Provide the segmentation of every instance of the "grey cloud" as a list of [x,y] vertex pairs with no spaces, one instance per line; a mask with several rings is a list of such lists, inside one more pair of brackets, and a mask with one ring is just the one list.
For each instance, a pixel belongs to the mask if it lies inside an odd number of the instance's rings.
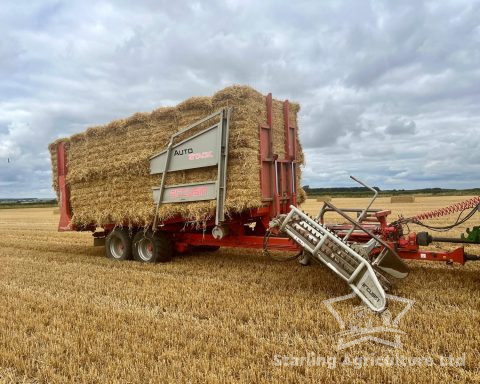
[[360,108],[354,105],[343,105],[340,103],[328,100],[319,108],[314,107],[309,111],[302,114],[302,119],[308,128],[301,131],[301,137],[304,143],[304,148],[319,148],[334,145],[340,137],[358,132],[362,129],[362,123],[360,119],[361,112]]
[[416,131],[416,126],[415,122],[404,117],[397,117],[393,118],[387,126],[385,130],[386,133],[392,135],[397,135],[414,134]]

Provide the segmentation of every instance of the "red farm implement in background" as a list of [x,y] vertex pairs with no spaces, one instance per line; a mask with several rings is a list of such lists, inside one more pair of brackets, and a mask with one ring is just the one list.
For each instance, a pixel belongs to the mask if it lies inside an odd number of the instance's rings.
[[[426,226],[420,220],[449,213],[472,209],[465,219],[469,219],[479,207],[480,198],[471,199],[462,204],[410,218],[388,223],[389,211],[370,208],[378,193],[358,179],[351,177],[374,193],[366,209],[341,209],[326,201],[316,217],[309,216],[297,207],[296,156],[296,128],[289,124],[289,101],[283,102],[285,155],[283,159],[273,152],[272,94],[268,94],[266,101],[267,113],[264,124],[259,125],[260,152],[258,158],[263,206],[258,208],[227,216],[224,211],[226,189],[229,125],[231,109],[225,108],[173,134],[164,152],[153,154],[150,160],[150,174],[161,174],[160,186],[153,189],[152,194],[156,209],[155,219],[150,228],[121,228],[113,224],[104,226],[101,232],[93,225],[77,228],[71,224],[71,208],[68,185],[66,179],[68,168],[66,147],[60,142],[57,147],[58,180],[60,195],[60,214],[59,231],[93,231],[94,245],[105,245],[107,257],[120,260],[132,258],[145,262],[168,261],[175,252],[184,252],[191,249],[206,249],[213,250],[223,247],[255,248],[294,252],[304,264],[309,258],[323,263],[348,284],[370,309],[380,312],[387,306],[385,291],[391,287],[387,277],[404,278],[409,274],[403,259],[434,260],[461,263],[476,257],[465,255],[463,246],[451,252],[436,252],[419,249],[433,241],[479,243],[478,227],[465,239],[435,238],[425,232],[404,234],[404,224],[413,223]],[[216,214],[200,228],[187,225],[181,216],[158,222],[158,209],[164,204],[198,201],[216,200]],[[171,172],[217,166],[217,179],[209,181],[179,185],[166,185],[166,173]],[[325,212],[335,212],[345,219],[345,224],[328,224],[324,222]],[[199,127],[209,126],[198,133]]]

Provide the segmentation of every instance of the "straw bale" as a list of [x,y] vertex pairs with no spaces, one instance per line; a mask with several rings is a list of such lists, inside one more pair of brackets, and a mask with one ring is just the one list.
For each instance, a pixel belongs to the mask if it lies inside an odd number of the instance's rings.
[[402,195],[398,196],[392,196],[391,199],[391,203],[411,203],[415,202],[415,196],[411,195]]
[[[227,180],[226,210],[228,214],[262,206],[259,176],[260,172],[259,155],[259,125],[266,123],[266,97],[248,86],[232,86],[219,91],[211,97],[192,97],[173,107],[161,107],[149,113],[136,113],[128,118],[115,120],[105,125],[90,127],[86,131],[50,144],[54,188],[58,197],[56,145],[59,141],[68,142],[68,172],[67,177],[73,214],[72,223],[78,226],[93,224],[101,226],[110,223],[135,226],[147,225],[153,220],[154,206],[151,188],[160,185],[160,175],[149,175],[149,157],[165,149],[172,134],[223,107],[233,107],[230,126]],[[161,206],[159,216],[162,221],[175,216],[182,216],[185,220],[197,223],[213,216],[216,201],[168,204]],[[217,167],[210,167],[194,170],[171,172],[166,176],[166,184],[170,185],[212,180],[216,178]],[[283,103],[274,99],[273,109],[274,150],[283,159],[284,153]],[[297,175],[297,197],[300,203],[305,200],[305,192],[300,188],[301,168],[303,157],[297,131],[298,163],[296,167]],[[298,104],[290,103],[290,124],[297,126]],[[199,130],[209,126],[207,121]]]
[[273,114],[272,118],[274,130],[273,135],[273,147],[274,153],[278,154],[280,158],[284,158],[285,154],[285,133],[283,113],[283,102],[278,100],[273,100],[272,105],[272,110]]

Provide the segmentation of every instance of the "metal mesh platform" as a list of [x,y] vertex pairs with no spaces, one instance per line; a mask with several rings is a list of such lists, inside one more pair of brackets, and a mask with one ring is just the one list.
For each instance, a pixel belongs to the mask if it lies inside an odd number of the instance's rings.
[[377,274],[368,261],[364,258],[348,244],[322,224],[299,209],[291,205],[291,211],[283,220],[280,226],[280,231],[285,233],[307,252],[330,268],[335,273],[347,282],[352,289],[368,307],[374,311],[379,312],[383,311],[386,307],[386,297],[384,289],[378,279]]

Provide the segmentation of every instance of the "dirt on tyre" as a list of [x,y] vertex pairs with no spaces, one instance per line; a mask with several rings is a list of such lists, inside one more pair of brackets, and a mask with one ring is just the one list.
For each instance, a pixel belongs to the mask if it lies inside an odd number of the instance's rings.
[[133,245],[132,247],[134,259],[141,262],[153,263],[158,262],[167,262],[171,260],[173,256],[173,242],[166,234],[159,232],[154,233],[150,230],[146,231],[140,230],[135,236],[133,240]]
[[116,228],[110,232],[106,238],[105,245],[106,256],[111,259],[118,260],[128,260],[132,258],[132,242],[131,237],[128,230],[120,228]]

